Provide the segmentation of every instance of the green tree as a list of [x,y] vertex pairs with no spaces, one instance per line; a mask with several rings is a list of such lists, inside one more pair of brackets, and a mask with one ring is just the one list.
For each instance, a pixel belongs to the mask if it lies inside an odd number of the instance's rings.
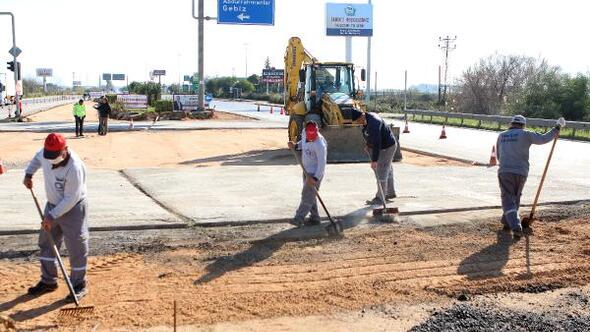
[[260,77],[258,75],[254,74],[253,74],[246,79],[251,83],[256,86],[257,85],[260,83]]
[[152,82],[137,82],[135,81],[129,84],[129,92],[132,94],[137,94],[146,95],[148,98],[148,104],[152,106],[154,102],[160,99],[161,95],[161,88],[160,84]]
[[264,69],[271,69],[271,65],[269,57],[267,55],[267,57],[264,64]]

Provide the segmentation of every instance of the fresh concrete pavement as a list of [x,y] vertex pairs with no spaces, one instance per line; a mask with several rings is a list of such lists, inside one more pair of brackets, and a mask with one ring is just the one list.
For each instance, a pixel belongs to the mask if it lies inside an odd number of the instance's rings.
[[[255,165],[166,169],[128,169],[120,171],[89,170],[90,222],[94,228],[111,229],[153,227],[181,227],[185,222],[206,226],[266,222],[284,222],[291,218],[299,201],[301,186],[301,172],[296,164],[289,165]],[[429,226],[453,222],[477,220],[477,216],[498,216],[500,200],[495,168],[481,167],[425,167],[406,164],[394,164],[398,197],[394,203],[406,217],[404,221],[423,226]],[[350,220],[370,220],[371,208],[363,205],[375,192],[375,178],[367,164],[338,164],[328,166],[326,179],[322,185],[321,193],[332,215]],[[560,140],[540,201],[545,202],[564,202],[590,199],[590,178],[586,175],[590,149],[590,144]],[[438,140],[440,126],[410,123],[411,134],[402,134],[402,146],[486,163],[497,133],[447,127],[448,140]],[[20,183],[23,175],[23,170],[12,170],[0,177],[0,234],[38,230],[38,220],[30,195]],[[549,147],[549,145],[531,149],[531,173],[523,198],[524,205],[532,201]],[[226,102],[224,110],[248,114],[257,113],[255,104]],[[250,121],[262,126],[277,124],[283,126],[286,118],[278,116],[277,120]],[[439,214],[445,211],[482,211],[464,212],[456,220],[452,214]],[[37,175],[37,193],[42,196],[41,176]],[[184,123],[176,123],[168,126],[182,127]]]
[[[271,166],[229,166],[188,169],[128,169],[121,172],[94,170],[89,171],[90,218],[92,227],[112,229],[151,227],[174,227],[185,221],[204,226],[269,222],[286,222],[291,218],[297,206],[302,183],[300,169],[295,165]],[[395,164],[397,192],[400,197],[392,204],[398,207],[403,215],[412,216],[457,210],[475,210],[485,207],[498,215],[499,195],[494,169],[482,167],[421,167],[404,164]],[[322,185],[321,193],[332,215],[353,221],[370,220],[371,208],[364,205],[364,201],[372,197],[376,192],[373,173],[366,164],[339,164],[328,166],[326,178]],[[2,176],[0,183],[0,231],[34,230],[38,228],[38,218],[29,194],[20,183],[23,175],[22,171],[12,171]],[[588,193],[587,187],[569,185],[558,179],[549,179],[540,202],[575,201],[590,197],[583,195]],[[421,226],[431,226],[451,221],[442,219],[433,220],[415,217],[410,221]],[[534,186],[530,185],[526,187],[524,203],[528,203],[533,196]],[[42,196],[41,176],[37,175],[37,192]],[[538,176],[532,176],[530,181],[537,184]]]
[[[90,206],[90,224],[94,229],[111,228],[129,229],[145,227],[146,225],[159,224],[163,226],[173,227],[183,220],[170,213],[146,196],[129,182],[125,176],[116,171],[96,170],[90,170],[88,177],[89,198]],[[38,230],[41,221],[30,193],[22,184],[24,174],[23,170],[11,170],[0,177],[0,234],[7,234]],[[45,195],[42,172],[34,176],[34,186],[35,192],[41,202],[45,202]]]

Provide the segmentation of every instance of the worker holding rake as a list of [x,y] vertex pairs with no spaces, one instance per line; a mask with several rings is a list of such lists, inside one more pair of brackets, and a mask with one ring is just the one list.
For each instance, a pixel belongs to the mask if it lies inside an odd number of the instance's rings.
[[[43,172],[47,201],[43,215],[42,227],[45,231],[40,232],[39,238],[41,273],[41,280],[34,286],[28,289],[28,294],[36,296],[57,290],[57,258],[53,250],[54,241],[58,251],[62,241],[66,244],[69,254],[71,270],[70,280],[73,291],[78,299],[87,294],[86,279],[89,234],[87,220],[88,206],[87,202],[86,169],[82,160],[72,151],[67,147],[65,138],[59,134],[52,133],[45,138],[44,148],[37,153],[28,165],[23,183],[32,193],[33,183],[32,176],[41,168]],[[71,294],[66,298],[66,302],[75,302]]]
[[[319,214],[316,193],[319,188],[324,175],[327,161],[327,144],[323,136],[319,133],[318,124],[313,121],[308,121],[305,126],[301,141],[297,142],[288,142],[288,146],[292,151],[296,147],[302,151],[302,163],[304,171],[303,175],[304,183],[301,195],[301,200],[292,223],[298,227],[302,226],[304,223],[308,225],[319,225],[321,222]],[[309,213],[310,217],[306,222],[305,218]]]
[[374,205],[383,204],[383,196],[387,200],[397,197],[395,191],[393,169],[392,163],[394,158],[398,143],[393,134],[389,125],[380,117],[376,113],[364,112],[353,109],[351,113],[352,122],[363,125],[362,133],[366,142],[366,148],[371,160],[371,167],[375,172],[377,178],[378,184],[377,192],[374,198],[366,202],[367,205]]
[[532,144],[546,144],[553,140],[559,133],[561,127],[565,126],[565,120],[561,117],[554,128],[545,134],[541,134],[524,129],[526,125],[526,118],[521,115],[515,115],[511,120],[509,129],[499,134],[497,141],[497,157],[500,163],[498,174],[503,213],[501,221],[505,230],[511,230],[515,239],[520,238],[523,233],[523,229],[519,215],[520,200],[524,186],[528,177],[529,167],[529,149]]

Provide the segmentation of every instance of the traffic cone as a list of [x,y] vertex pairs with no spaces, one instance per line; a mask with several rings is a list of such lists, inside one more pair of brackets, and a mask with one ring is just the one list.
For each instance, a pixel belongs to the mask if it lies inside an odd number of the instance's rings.
[[445,126],[444,123],[442,129],[439,139],[445,139],[447,138],[446,133]]
[[406,119],[405,125],[405,129],[404,127],[403,133],[410,133],[408,125],[408,121]]
[[489,166],[496,166],[497,164],[497,156],[495,148],[493,145],[491,155],[490,157]]
[[129,124],[129,130],[133,130],[134,129],[134,125],[133,118],[131,118],[131,120]]
[[270,114],[273,114],[275,112],[273,110],[273,106],[270,106]]

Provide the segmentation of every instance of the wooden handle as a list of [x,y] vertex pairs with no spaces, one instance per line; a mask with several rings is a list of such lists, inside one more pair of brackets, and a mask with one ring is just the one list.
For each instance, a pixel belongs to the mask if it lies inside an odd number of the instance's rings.
[[544,182],[548,169],[556,144],[557,141],[559,137],[559,132],[557,132],[557,134],[554,139],[553,142],[544,170],[534,201],[529,218],[530,218],[532,221],[536,210],[536,208]]

